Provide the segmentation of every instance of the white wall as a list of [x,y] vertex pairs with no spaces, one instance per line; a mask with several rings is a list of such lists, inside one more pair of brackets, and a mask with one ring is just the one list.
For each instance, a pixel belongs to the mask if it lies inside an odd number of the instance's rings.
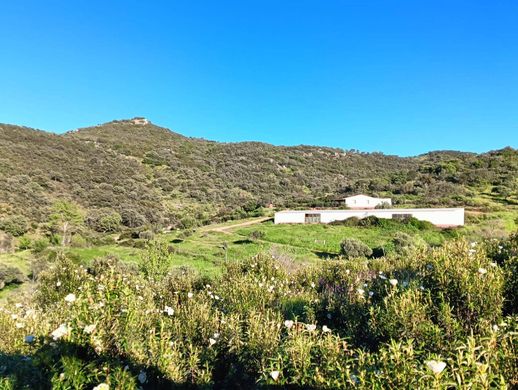
[[410,214],[414,217],[420,220],[428,221],[438,226],[460,226],[464,225],[464,208],[444,208],[442,209],[385,209],[363,210],[317,210],[285,211],[275,213],[274,224],[285,223],[305,223],[305,213],[316,214],[320,214],[321,218],[321,223],[328,223],[339,220],[344,220],[351,217],[363,218],[372,215],[380,218],[384,218],[388,219],[392,218],[393,214]]
[[352,208],[373,208],[384,203],[391,205],[391,198],[376,198],[365,196],[352,196],[354,197],[345,198],[345,203],[347,207]]

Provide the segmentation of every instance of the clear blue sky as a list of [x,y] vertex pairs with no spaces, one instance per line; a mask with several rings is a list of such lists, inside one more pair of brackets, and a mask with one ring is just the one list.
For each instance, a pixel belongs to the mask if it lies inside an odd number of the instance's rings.
[[0,7],[0,122],[19,124],[57,132],[139,115],[186,135],[222,141],[258,140],[278,144],[317,144],[412,156],[429,150],[452,149],[481,152],[506,146],[518,147],[518,1],[436,0],[356,0],[301,0],[211,1],[107,0],[41,1],[5,0]]

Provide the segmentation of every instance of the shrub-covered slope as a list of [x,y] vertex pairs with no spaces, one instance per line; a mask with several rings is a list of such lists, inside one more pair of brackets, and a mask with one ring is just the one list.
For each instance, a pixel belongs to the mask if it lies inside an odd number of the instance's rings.
[[413,158],[309,146],[283,147],[254,142],[234,143],[220,143],[186,137],[149,123],[137,124],[130,119],[82,129],[59,135],[11,125],[0,125],[0,215],[25,215],[30,221],[46,221],[51,205],[57,198],[66,198],[75,202],[88,213],[96,209],[113,209],[123,216],[123,220],[146,224],[185,226],[232,216],[243,216],[261,206],[272,204],[279,207],[336,205],[337,200],[347,194],[362,192],[392,196],[399,204],[492,206],[514,204],[517,200],[518,152],[512,148],[481,154],[454,152],[434,152]]

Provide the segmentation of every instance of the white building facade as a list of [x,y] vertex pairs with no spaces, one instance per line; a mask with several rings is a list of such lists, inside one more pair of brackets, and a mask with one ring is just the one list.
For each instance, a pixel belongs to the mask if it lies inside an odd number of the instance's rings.
[[391,206],[392,202],[390,198],[380,198],[372,197],[365,195],[361,194],[359,195],[351,196],[345,198],[345,205],[350,209],[373,209],[377,207],[382,205]]
[[419,220],[427,221],[439,227],[455,227],[464,225],[464,208],[423,208],[419,209],[376,209],[354,210],[288,210],[275,213],[274,224],[291,223],[297,224],[312,223],[329,223],[335,221],[345,220],[352,217],[363,218],[370,216],[375,216],[379,218],[392,219],[401,219],[413,217]]

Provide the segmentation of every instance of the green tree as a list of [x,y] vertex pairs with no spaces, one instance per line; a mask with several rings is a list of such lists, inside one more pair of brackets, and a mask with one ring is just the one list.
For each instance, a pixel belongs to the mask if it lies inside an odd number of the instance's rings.
[[69,201],[63,200],[55,202],[52,208],[53,212],[50,216],[51,227],[53,231],[58,232],[62,235],[61,245],[64,246],[68,245],[72,234],[76,232],[83,224],[83,214],[77,205]]

